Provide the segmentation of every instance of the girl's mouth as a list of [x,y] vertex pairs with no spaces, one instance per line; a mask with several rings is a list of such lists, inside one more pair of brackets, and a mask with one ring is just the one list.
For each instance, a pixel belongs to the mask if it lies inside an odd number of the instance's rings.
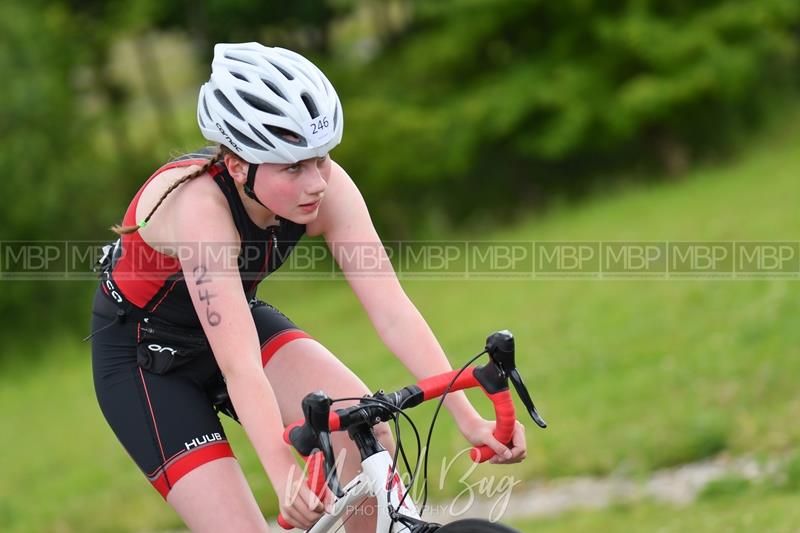
[[304,204],[300,204],[300,208],[305,212],[312,212],[318,208],[320,204],[321,200],[322,199],[312,202]]

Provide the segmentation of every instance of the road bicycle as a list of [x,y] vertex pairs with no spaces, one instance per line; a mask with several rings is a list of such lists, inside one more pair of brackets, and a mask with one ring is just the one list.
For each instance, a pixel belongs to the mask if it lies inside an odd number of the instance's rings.
[[[332,494],[331,512],[327,512],[306,532],[319,533],[338,531],[336,524],[368,497],[373,496],[377,499],[377,533],[516,533],[514,529],[502,524],[480,519],[462,519],[444,525],[423,520],[398,474],[398,456],[402,455],[406,469],[411,472],[400,435],[399,416],[406,417],[417,436],[418,458],[408,484],[412,487],[419,469],[421,456],[425,455],[423,481],[427,483],[427,453],[421,453],[419,433],[404,411],[431,399],[440,398],[429,430],[425,452],[429,449],[430,439],[436,419],[446,395],[451,392],[471,388],[481,388],[493,403],[496,417],[495,438],[504,443],[510,443],[516,421],[514,405],[508,384],[510,380],[532,419],[543,429],[547,425],[539,415],[516,367],[514,336],[504,329],[489,336],[483,351],[475,356],[462,368],[430,377],[391,393],[379,392],[364,397],[331,399],[322,391],[312,392],[302,399],[303,418],[288,426],[284,433],[284,441],[293,447],[307,463],[306,484],[322,500],[327,486]],[[330,436],[332,431],[347,431],[360,453],[362,471],[345,486],[340,486]],[[373,425],[390,420],[394,421],[396,436],[396,449],[393,456],[377,441],[372,430]],[[484,463],[495,453],[486,446],[470,449],[471,460]],[[358,404],[342,409],[331,409],[333,402],[358,399]],[[481,356],[488,353],[488,364],[475,367],[469,366]],[[293,527],[280,515],[277,522],[286,530]],[[427,497],[427,485],[424,485],[423,510]]]

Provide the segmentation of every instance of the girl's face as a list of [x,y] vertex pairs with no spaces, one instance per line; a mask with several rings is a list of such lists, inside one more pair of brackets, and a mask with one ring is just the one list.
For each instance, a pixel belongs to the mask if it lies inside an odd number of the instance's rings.
[[316,220],[331,172],[331,162],[328,155],[322,157],[303,160],[295,164],[278,164],[266,163],[259,165],[253,190],[261,202],[276,215],[299,224],[306,224]]

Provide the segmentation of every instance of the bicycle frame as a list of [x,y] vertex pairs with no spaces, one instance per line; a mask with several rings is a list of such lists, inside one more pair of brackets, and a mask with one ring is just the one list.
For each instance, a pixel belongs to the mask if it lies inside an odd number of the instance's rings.
[[[333,502],[333,513],[325,514],[308,532],[323,533],[329,531],[341,516],[364,498],[371,496],[377,497],[377,532],[427,530],[414,504],[407,496],[399,508],[406,489],[395,469],[391,455],[376,441],[371,429],[375,424],[394,418],[394,413],[418,405],[424,401],[443,396],[449,392],[471,388],[481,388],[494,405],[496,418],[494,437],[505,444],[511,441],[516,421],[514,405],[509,387],[510,380],[532,418],[542,428],[547,426],[538,414],[517,370],[514,360],[514,339],[510,332],[504,330],[488,336],[485,350],[462,368],[425,378],[418,383],[388,394],[380,390],[374,396],[362,398],[358,405],[331,411],[332,400],[322,391],[310,393],[302,400],[303,418],[284,429],[284,441],[298,451],[308,464],[307,486],[322,499],[327,486],[338,499]],[[330,431],[347,431],[361,454],[362,472],[343,488],[339,485],[330,437]],[[472,448],[470,456],[474,462],[484,462],[495,454],[486,444]],[[467,366],[484,352],[489,354],[490,362],[485,366],[471,367]],[[278,523],[287,530],[292,526],[279,514]],[[398,515],[409,517],[410,528]]]
[[[364,498],[375,496],[377,500],[377,518],[376,533],[389,531],[392,521],[388,508],[389,503],[395,508],[400,507],[400,500],[406,489],[399,475],[395,473],[389,480],[392,469],[392,459],[388,451],[384,450],[363,460],[361,472],[344,487],[345,496],[333,501],[333,512],[324,514],[307,532],[312,533],[326,533],[332,530],[340,518],[349,511],[354,511]],[[398,512],[413,519],[421,519],[414,503],[410,497],[406,497]],[[396,522],[392,531],[398,533],[410,533],[410,529],[406,525]],[[389,489],[389,501],[387,502],[387,485]]]

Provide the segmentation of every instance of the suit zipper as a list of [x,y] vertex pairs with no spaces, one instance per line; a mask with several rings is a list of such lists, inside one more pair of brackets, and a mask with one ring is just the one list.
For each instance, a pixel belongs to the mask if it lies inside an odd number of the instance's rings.
[[272,260],[274,252],[277,247],[277,235],[275,230],[275,226],[270,226],[269,231],[269,235],[270,239],[267,247],[267,251],[262,268],[258,276],[254,279],[250,288],[251,292],[256,286],[259,280],[260,274],[266,273]]

